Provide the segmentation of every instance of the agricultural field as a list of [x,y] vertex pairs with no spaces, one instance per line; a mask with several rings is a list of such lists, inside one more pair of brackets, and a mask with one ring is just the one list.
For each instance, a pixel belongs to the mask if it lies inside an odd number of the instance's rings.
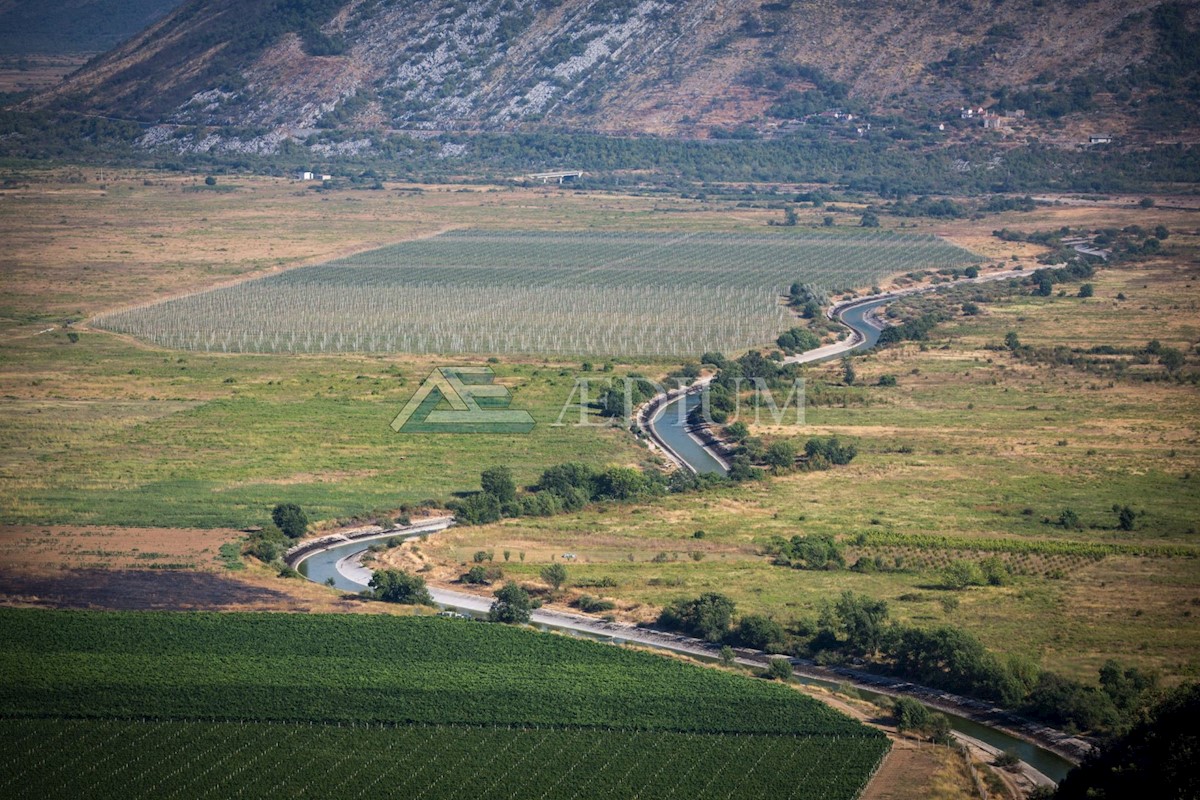
[[[506,575],[535,582],[546,563],[569,551],[578,557],[567,569],[579,592],[612,598],[625,618],[649,619],[674,599],[717,590],[736,600],[740,613],[767,613],[784,623],[815,620],[824,602],[847,589],[887,601],[893,617],[914,625],[950,624],[972,632],[993,649],[1081,679],[1092,679],[1106,657],[1154,669],[1172,682],[1200,675],[1196,614],[1200,612],[1200,542],[1197,538],[1200,462],[1195,423],[1200,417],[1200,402],[1194,385],[1132,376],[1115,380],[1068,366],[1030,365],[994,348],[1013,330],[1027,343],[1138,348],[1156,336],[1169,346],[1186,348],[1200,336],[1200,319],[1191,286],[1200,276],[1185,257],[1100,270],[1094,278],[1095,298],[1020,296],[935,328],[928,342],[899,345],[855,359],[856,384],[846,387],[838,364],[809,368],[805,426],[753,426],[765,437],[839,436],[858,445],[859,455],[848,467],[828,471],[796,473],[696,496],[667,497],[653,504],[600,508],[548,519],[518,519],[480,528],[454,530],[421,546],[409,569],[428,564],[451,580],[476,550],[525,552],[526,562],[500,564]],[[830,533],[845,544],[848,565],[865,556],[893,569],[870,572],[797,570],[773,565],[765,550],[773,537]],[[979,561],[995,554],[1015,572],[1011,585],[950,591],[942,587],[942,572],[953,560]],[[1132,531],[1119,530],[1113,505],[1130,505],[1138,515]],[[1079,517],[1077,530],[1058,522],[1066,508]],[[884,374],[897,376],[897,386],[877,385]]]
[[461,230],[151,305],[99,315],[91,321],[96,326],[172,348],[204,351],[285,353],[382,352],[689,357],[708,350],[735,352],[772,341],[793,317],[779,300],[796,281],[823,296],[877,283],[895,273],[962,266],[978,260],[967,251],[933,237],[883,233],[761,233],[511,232]]
[[[10,743],[8,769],[0,781],[0,791],[8,798],[76,797],[105,798],[317,796],[372,798],[382,794],[445,798],[565,797],[602,799],[615,797],[792,798],[799,800],[850,800],[879,763],[882,740],[870,738],[832,740],[777,736],[515,726],[479,727],[441,725],[363,726],[297,723],[99,720],[0,719],[0,734]],[[62,759],[59,749],[69,737],[73,756]]]
[[[469,786],[481,796],[527,796],[535,789],[558,796],[632,795],[765,796],[848,799],[857,795],[889,747],[886,737],[786,687],[593,642],[459,620],[342,615],[138,614],[5,610],[0,616],[7,637],[0,651],[0,726],[10,744],[5,796],[43,796],[49,789],[95,797],[188,795],[234,786],[251,797],[336,789],[337,796],[364,796],[377,786],[409,785],[431,796],[451,796]],[[71,760],[45,768],[45,759],[70,740]]]

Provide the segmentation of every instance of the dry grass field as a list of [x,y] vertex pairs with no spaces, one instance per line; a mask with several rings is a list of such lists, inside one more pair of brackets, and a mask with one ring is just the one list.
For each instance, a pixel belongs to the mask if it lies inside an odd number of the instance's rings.
[[[1196,544],[1199,401],[1192,385],[1101,378],[1068,366],[1028,365],[992,348],[1012,329],[1028,344],[1143,346],[1151,337],[1180,348],[1200,340],[1194,211],[1171,208],[1139,209],[1133,197],[1086,205],[1064,205],[961,221],[905,220],[905,231],[940,233],[998,262],[1016,255],[1029,267],[1041,249],[991,238],[990,230],[1166,224],[1176,256],[1099,271],[1094,298],[1017,298],[937,329],[928,347],[907,343],[855,361],[860,385],[842,389],[837,366],[810,369],[810,389],[822,392],[803,429],[758,428],[766,436],[836,434],[856,441],[861,455],[846,469],[781,476],[758,484],[634,505],[602,506],[572,515],[460,529],[389,555],[437,580],[452,581],[476,549],[492,549],[505,572],[534,585],[543,565],[572,551],[571,581],[612,577],[620,616],[648,620],[668,601],[712,589],[733,595],[742,611],[765,611],[784,621],[813,617],[822,601],[848,588],[886,599],[899,620],[962,625],[994,648],[1085,678],[1109,655],[1180,678],[1200,672],[1200,570],[1197,559],[1113,555],[1102,559],[1035,553],[1022,558],[1013,585],[955,592],[956,608],[937,585],[940,565],[976,550],[851,547],[848,555],[902,556],[915,570],[874,574],[800,572],[770,565],[761,548],[772,536],[824,531],[852,540],[861,532],[1184,547]],[[389,187],[381,191],[316,192],[288,179],[220,177],[214,191],[197,178],[148,173],[66,170],[13,176],[0,192],[0,275],[4,288],[0,309],[0,517],[8,544],[32,538],[39,546],[4,563],[27,574],[136,567],[147,552],[203,570],[223,570],[217,551],[235,527],[262,523],[274,502],[296,500],[322,522],[475,488],[483,466],[509,462],[523,484],[560,460],[650,464],[647,451],[619,429],[537,429],[536,435],[459,441],[431,436],[398,441],[386,425],[437,359],[407,356],[279,356],[179,353],[61,322],[460,226],[520,228],[754,230],[780,213],[713,202],[495,187]],[[580,365],[541,360],[492,366],[540,423],[553,421]],[[260,601],[281,608],[353,608],[324,588],[276,579],[264,568],[228,574],[281,596]],[[1135,532],[1116,531],[1111,504],[1131,504],[1140,514]],[[1068,532],[1053,524],[1064,507],[1077,511],[1086,529]],[[615,371],[663,375],[672,364],[616,364]],[[801,209],[801,224],[819,224],[825,210]],[[860,211],[846,204],[837,224],[855,224]],[[96,530],[112,537],[107,545],[83,543]],[[873,386],[884,373],[898,375],[896,387]]]

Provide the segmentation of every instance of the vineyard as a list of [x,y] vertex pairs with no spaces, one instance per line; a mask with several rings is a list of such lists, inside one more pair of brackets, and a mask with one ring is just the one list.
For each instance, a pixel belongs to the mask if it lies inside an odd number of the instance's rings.
[[357,615],[71,612],[0,610],[0,727],[7,745],[0,795],[114,797],[323,795],[355,798],[380,789],[417,796],[548,797],[646,796],[855,798],[889,747],[885,737],[786,687],[595,642],[461,620]]
[[961,266],[976,260],[969,252],[930,236],[907,236],[888,232],[755,234],[737,233],[586,233],[498,232],[466,230],[391,246],[324,264],[97,317],[95,325],[171,348],[223,352],[276,352],[551,353],[581,355],[682,356],[710,350],[737,352],[772,341],[791,319],[781,299],[794,281],[825,295],[872,284],[893,273]]
[[403,797],[540,798],[802,798],[808,800],[848,800],[858,795],[888,747],[883,737],[837,738],[520,727],[473,727],[440,725],[364,726],[294,723],[38,719],[0,719],[0,732],[6,743],[5,769],[0,776],[0,795],[9,798],[73,797],[104,798],[325,796],[343,798]]

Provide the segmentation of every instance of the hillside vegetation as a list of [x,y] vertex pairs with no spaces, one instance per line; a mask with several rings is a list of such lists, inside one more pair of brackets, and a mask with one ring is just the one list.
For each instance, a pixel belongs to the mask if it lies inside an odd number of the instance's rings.
[[[379,0],[217,0],[187,3],[159,25],[113,51],[41,100],[150,121],[244,127],[258,150],[278,147],[279,135],[323,129],[374,131],[392,129],[463,130],[549,127],[583,131],[683,135],[775,134],[805,123],[838,126],[852,138],[864,114],[904,136],[906,127],[943,119],[953,130],[980,128],[979,119],[959,119],[961,105],[1025,112],[1015,131],[1067,141],[1096,126],[1135,138],[1152,126],[1156,139],[1193,128],[1197,63],[1195,6],[1154,0],[1021,0],[999,4],[947,2],[901,6],[870,0],[643,0],[440,0],[418,4]],[[836,110],[856,114],[860,120],[819,115]]]

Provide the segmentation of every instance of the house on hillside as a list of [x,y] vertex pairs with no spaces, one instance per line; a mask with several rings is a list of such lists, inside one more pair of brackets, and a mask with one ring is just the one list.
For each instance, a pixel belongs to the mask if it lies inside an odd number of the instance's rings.
[[1111,144],[1114,138],[1111,134],[1103,133],[1089,135],[1088,142],[1089,145],[1105,144]]

